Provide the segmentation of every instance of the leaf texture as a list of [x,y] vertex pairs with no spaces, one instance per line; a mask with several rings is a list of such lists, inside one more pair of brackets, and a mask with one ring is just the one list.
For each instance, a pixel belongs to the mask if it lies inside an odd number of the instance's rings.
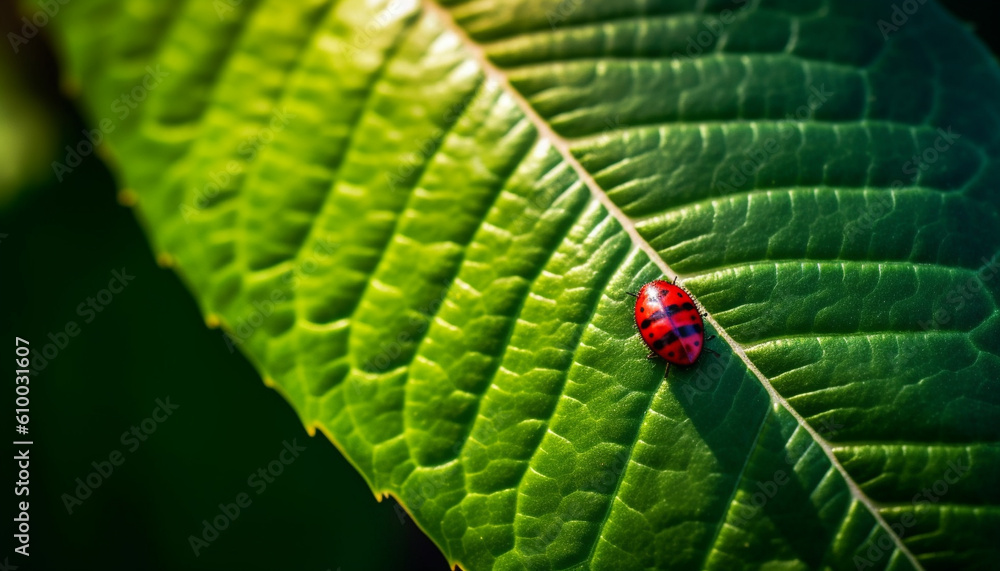
[[[899,17],[889,1],[669,0],[267,1],[97,0],[66,5],[57,23],[70,85],[79,85],[93,123],[110,120],[107,146],[161,260],[184,276],[211,324],[220,323],[311,430],[326,433],[379,494],[395,495],[451,561],[467,569],[986,568],[1000,557],[995,539],[1000,531],[1000,330],[998,309],[1000,75],[994,58],[933,1]],[[663,366],[645,361],[625,291],[674,274],[709,313],[712,354],[663,382]]]

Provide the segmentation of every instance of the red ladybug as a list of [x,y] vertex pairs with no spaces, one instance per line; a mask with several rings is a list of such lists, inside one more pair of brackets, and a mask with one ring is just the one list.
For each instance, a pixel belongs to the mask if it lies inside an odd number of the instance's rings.
[[671,364],[686,366],[696,363],[705,345],[704,327],[702,316],[690,295],[680,287],[662,280],[656,280],[642,286],[638,293],[626,292],[637,299],[634,312],[637,327],[643,340],[652,352],[647,358],[661,357],[668,363],[664,378],[669,372]]

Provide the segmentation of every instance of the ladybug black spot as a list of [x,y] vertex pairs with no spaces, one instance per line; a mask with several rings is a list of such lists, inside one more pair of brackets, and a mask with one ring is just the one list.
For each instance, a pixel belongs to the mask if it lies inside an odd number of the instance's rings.
[[676,292],[676,296],[678,297],[682,297],[682,294],[678,292],[677,294]]
[[644,313],[645,309],[644,311],[644,308],[640,308],[640,312],[643,313]]
[[653,332],[652,334],[651,332],[649,335],[649,339],[650,338],[652,339],[654,336]]
[[675,353],[673,352],[669,352],[668,355],[670,357],[674,357],[675,355]]
[[697,341],[693,344],[697,347],[700,346],[700,342]]

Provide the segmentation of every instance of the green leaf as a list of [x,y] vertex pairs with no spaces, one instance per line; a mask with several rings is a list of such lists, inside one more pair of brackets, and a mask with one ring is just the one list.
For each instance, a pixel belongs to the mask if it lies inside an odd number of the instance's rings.
[[[320,429],[343,451],[378,495],[395,495],[452,562],[471,569],[822,568],[984,567],[997,560],[1000,528],[1000,314],[997,299],[1000,116],[998,63],[935,3],[843,0],[602,2],[583,0],[205,2],[96,0],[62,6],[57,25],[70,79],[80,83],[93,124],[111,127],[107,140],[160,259],[185,277],[211,324],[220,323],[311,430]],[[646,361],[626,292],[663,275],[677,276],[709,313],[712,354],[663,381],[663,365]]]

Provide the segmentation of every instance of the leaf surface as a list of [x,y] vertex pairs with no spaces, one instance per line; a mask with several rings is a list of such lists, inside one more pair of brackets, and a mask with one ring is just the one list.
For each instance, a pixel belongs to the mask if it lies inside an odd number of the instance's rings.
[[[220,323],[311,429],[328,434],[378,494],[394,494],[453,563],[473,569],[852,568],[974,567],[999,557],[1000,512],[998,248],[998,71],[995,59],[937,5],[928,1],[899,25],[889,1],[708,1],[602,2],[578,0],[211,2],[106,0],[66,5],[57,23],[70,78],[80,84],[94,124],[109,120],[108,143],[160,258],[184,276],[211,323]],[[674,274],[709,313],[712,355],[662,381],[663,365],[645,361],[626,291]]]

